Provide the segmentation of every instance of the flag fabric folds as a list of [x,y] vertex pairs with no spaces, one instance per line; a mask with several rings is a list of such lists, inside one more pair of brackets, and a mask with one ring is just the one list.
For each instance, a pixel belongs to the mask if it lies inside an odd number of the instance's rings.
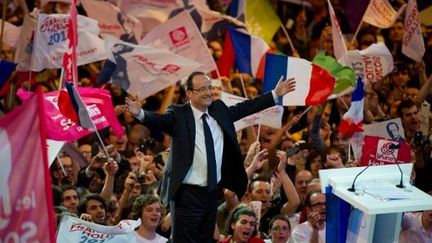
[[369,4],[363,17],[363,21],[379,28],[385,29],[391,27],[405,9],[406,5],[405,3],[398,11],[394,10],[391,4],[386,0],[370,0]]
[[65,90],[61,90],[59,96],[58,101],[58,105],[59,109],[62,114],[70,119],[81,127],[91,130],[94,130],[91,118],[87,110],[87,108],[79,94],[72,83],[66,81],[65,85],[67,92]]
[[0,71],[1,69],[0,76],[0,91],[6,82],[9,78],[13,71],[14,71],[17,64],[4,60],[0,59]]
[[[90,116],[95,125],[98,130],[111,126],[114,134],[120,137],[124,132],[124,131],[116,116],[112,103],[112,99],[108,90],[84,87],[78,87],[77,90],[86,106]],[[51,91],[53,92],[44,93],[45,117],[45,121],[47,125],[47,138],[58,141],[74,141],[82,137],[91,133],[91,131],[84,129],[60,112],[58,103],[59,91]],[[29,99],[34,93],[19,88],[17,94],[20,99],[24,101]]]
[[246,0],[232,0],[227,10],[227,14],[242,21],[245,21],[246,1],[247,2]]
[[50,177],[47,158],[45,127],[43,116],[44,108],[42,93],[39,88],[37,95],[33,95],[30,99],[25,102],[0,119],[0,164],[1,168],[0,173],[0,202],[1,207],[0,232],[2,239],[21,239],[22,241],[45,242],[55,243],[55,230]]
[[356,77],[354,71],[350,67],[342,65],[334,58],[330,56],[326,56],[323,52],[319,52],[313,59],[312,63],[316,64],[330,72],[335,79],[335,83],[334,88],[332,93],[329,97],[329,100],[345,94],[353,91],[356,84]]
[[216,64],[210,53],[206,43],[202,37],[200,32],[189,13],[186,11],[182,11],[182,12],[171,18],[164,23],[153,29],[140,41],[140,44],[147,45],[160,49],[164,49],[184,57],[198,62],[203,64],[201,71],[209,73],[217,69]]
[[248,27],[248,32],[263,39],[267,44],[271,44],[274,35],[282,25],[281,21],[273,8],[268,0],[246,0],[246,23]]
[[137,44],[141,37],[143,30],[142,23],[138,19],[131,15],[122,13],[118,7],[109,2],[96,0],[81,0],[83,6],[88,16],[98,21],[98,25],[100,29],[101,34],[109,34],[114,36],[124,41],[132,43]]
[[363,131],[362,125],[363,119],[364,97],[364,84],[360,76],[357,80],[356,87],[352,94],[351,105],[347,112],[343,116],[343,118],[340,123],[338,129],[341,134],[347,137],[351,137],[355,132],[359,132]]
[[105,36],[105,40],[107,53],[109,59],[116,64],[116,68],[111,77],[114,83],[123,89],[136,94],[142,98],[147,97],[171,85],[185,77],[202,66],[201,64],[163,49],[159,49],[149,46],[132,44],[121,41],[111,36]]
[[[67,82],[71,82],[75,85],[78,85],[78,80],[77,57],[77,47],[78,35],[77,31],[78,27],[77,22],[77,13],[75,0],[71,0],[70,12],[70,16],[68,20],[67,33],[67,43],[68,41],[67,47],[63,55],[63,59],[64,81]],[[63,80],[60,81],[63,82]]]
[[247,73],[258,78],[262,78],[263,72],[263,66],[266,53],[270,51],[269,47],[261,38],[247,34],[231,28],[228,29],[223,49],[223,53],[217,63],[219,71],[222,76],[229,76],[231,67],[235,64],[240,73]]
[[[260,124],[275,128],[280,128],[282,125],[282,118],[284,110],[282,106],[278,105],[271,107],[260,112],[250,115],[235,122],[234,124],[236,131],[238,131],[251,126]],[[222,92],[221,97],[222,101],[228,106],[232,106],[247,99],[246,98],[237,96],[226,92]]]
[[392,71],[394,67],[393,57],[389,49],[382,43],[375,43],[365,49],[360,51],[358,50],[351,50],[345,53],[343,57],[338,61],[343,65],[349,66],[355,71],[356,75],[362,77],[364,82],[367,84],[375,82],[380,80]]
[[[21,27],[18,27],[6,21],[4,21],[4,28],[3,32],[2,41],[11,47],[15,48],[17,45],[17,44],[21,29]],[[1,25],[3,21],[4,20],[0,19],[0,27]]]
[[23,26],[22,24],[17,45],[17,49],[16,47],[14,62],[17,63],[17,68],[16,66],[17,71],[27,71],[32,70],[30,66],[32,57],[34,41],[34,33],[37,26],[37,21],[29,15],[24,16]]
[[[33,45],[32,66],[32,71],[40,71],[46,68],[61,68],[63,63],[63,53],[68,49],[67,32],[69,15],[59,14],[55,14],[49,15],[40,13],[39,15],[38,24],[35,32]],[[82,65],[106,59],[103,41],[102,39],[98,37],[99,31],[96,21],[90,18],[79,15],[77,20],[78,28],[77,65]]]
[[416,0],[409,0],[408,3],[407,9],[405,14],[404,31],[403,39],[402,44],[402,53],[416,61],[420,61],[425,53],[425,46],[423,38],[417,5]]
[[333,43],[334,55],[336,59],[340,59],[347,51],[347,47],[346,46],[344,37],[343,37],[341,29],[338,20],[331,4],[330,0],[327,0],[332,28],[332,37]]
[[[387,165],[396,163],[395,159],[396,157],[397,163],[411,163],[411,154],[410,145],[404,142],[397,142],[385,139],[381,137],[375,136],[370,136],[366,135],[363,140],[362,153],[360,162],[358,166],[379,165]],[[390,149],[389,146],[393,144],[401,146],[396,149]]]
[[282,102],[283,106],[296,105],[302,106],[309,105],[318,105],[324,103],[332,92],[334,87],[335,79],[329,72],[319,66],[304,59],[271,54],[267,54],[266,59],[264,80],[263,87],[263,92],[273,90],[279,80],[283,75],[284,79],[291,78],[295,78],[296,82],[296,90],[285,95]]

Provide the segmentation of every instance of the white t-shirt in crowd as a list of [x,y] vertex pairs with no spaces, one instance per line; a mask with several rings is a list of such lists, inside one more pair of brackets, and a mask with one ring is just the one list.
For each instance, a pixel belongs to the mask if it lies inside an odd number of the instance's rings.
[[136,238],[136,242],[139,243],[166,243],[168,239],[156,233],[156,237],[154,239],[150,240],[147,239],[141,236],[136,232],[135,231]]

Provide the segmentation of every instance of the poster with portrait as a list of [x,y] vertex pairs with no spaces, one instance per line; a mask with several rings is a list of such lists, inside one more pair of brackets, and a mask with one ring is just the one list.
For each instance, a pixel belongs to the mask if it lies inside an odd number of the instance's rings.
[[364,131],[356,133],[350,138],[351,145],[354,155],[355,160],[359,161],[362,153],[362,148],[364,141],[364,136],[368,135],[369,136],[376,136],[391,140],[397,142],[405,142],[405,135],[403,127],[400,118],[395,118],[397,119],[393,119],[381,122],[365,125],[363,127]]

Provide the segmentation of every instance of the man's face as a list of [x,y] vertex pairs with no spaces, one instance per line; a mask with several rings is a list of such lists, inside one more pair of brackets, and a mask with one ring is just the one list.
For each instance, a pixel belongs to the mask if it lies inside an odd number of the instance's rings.
[[87,204],[86,209],[86,213],[90,215],[95,223],[100,224],[105,224],[105,209],[103,205],[100,201],[94,199],[90,199]]
[[73,179],[74,177],[73,173],[74,171],[73,166],[73,162],[71,157],[65,156],[64,157],[60,157],[60,161],[65,171],[66,175],[67,176],[71,178],[69,179]]
[[310,201],[310,206],[308,206],[308,212],[314,212],[319,213],[323,222],[324,224],[326,217],[326,199],[324,194],[322,193],[315,193],[311,196]]
[[213,88],[211,85],[211,81],[207,76],[203,75],[198,75],[194,77],[192,81],[193,85],[193,89],[187,91],[187,95],[192,105],[199,110],[204,112],[211,104],[213,100]]
[[92,157],[91,156],[91,146],[88,144],[85,144],[81,145],[78,149],[79,151],[87,161],[88,162],[90,162]]
[[142,221],[142,225],[147,229],[154,231],[157,227],[160,221],[161,217],[161,211],[160,204],[157,202],[154,203],[146,206],[142,209],[141,219]]
[[77,208],[79,204],[79,201],[77,191],[73,189],[70,189],[63,192],[63,200],[61,204],[68,209],[69,212],[75,213],[77,212]]
[[402,123],[406,131],[414,132],[419,130],[420,128],[420,119],[418,109],[415,105],[410,108],[406,108],[402,109]]
[[128,142],[128,138],[126,134],[124,134],[120,137],[117,137],[112,130],[113,129],[109,129],[110,131],[108,139],[108,143],[114,145],[118,152],[122,152],[126,150]]
[[391,134],[389,134],[391,138],[395,138],[398,137],[398,129],[396,125],[395,124],[391,124],[390,126],[389,124],[389,133]]
[[233,231],[233,240],[236,242],[248,242],[248,241],[252,235],[255,229],[256,223],[256,218],[252,216],[246,215],[240,215],[238,220],[230,225]]
[[304,200],[304,198],[306,191],[307,187],[307,183],[311,180],[312,180],[313,176],[312,175],[309,171],[304,170],[299,172],[298,172],[295,178],[295,186],[297,193],[298,193],[301,200]]
[[265,181],[255,181],[254,183],[253,181],[251,195],[253,201],[261,201],[262,203],[262,209],[265,209],[270,201],[272,197],[271,188],[269,183]]

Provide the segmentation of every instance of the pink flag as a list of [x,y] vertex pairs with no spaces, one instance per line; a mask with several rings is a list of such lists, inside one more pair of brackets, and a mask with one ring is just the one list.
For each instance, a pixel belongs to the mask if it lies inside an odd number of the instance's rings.
[[333,43],[334,55],[336,59],[340,59],[347,51],[347,49],[344,38],[342,34],[341,29],[333,8],[330,1],[331,0],[327,0],[328,4],[328,5],[332,27],[332,37]]
[[417,4],[416,0],[409,0],[405,16],[404,31],[402,46],[402,53],[416,61],[420,61],[425,53],[425,46],[422,34],[421,26]]
[[77,28],[77,13],[76,9],[75,0],[71,0],[70,15],[68,22],[67,33],[67,37],[68,43],[67,48],[63,55],[63,60],[64,78],[64,82],[71,82],[78,87],[78,81],[77,58],[77,52],[76,50],[78,38]]
[[5,116],[0,121],[0,198],[0,236],[2,242],[55,242],[54,209],[53,210],[50,176],[48,168],[48,163],[46,147],[45,127],[43,116],[44,106],[40,89],[37,94]]
[[[117,136],[121,136],[124,132],[122,127],[117,118],[113,107],[111,97],[108,91],[103,89],[79,87],[78,91],[87,107],[88,112],[97,129],[99,130],[109,126],[111,126],[114,132]],[[46,114],[45,119],[47,126],[47,138],[60,141],[73,141],[91,133],[91,131],[84,129],[65,116],[59,111],[58,102],[59,91],[54,91],[52,92],[44,93],[44,99]],[[32,95],[32,93],[20,88],[17,93],[21,100],[28,100]]]
[[208,73],[209,73],[217,69],[216,64],[210,53],[206,43],[202,37],[200,32],[189,13],[187,11],[183,11],[159,26],[148,33],[140,43],[146,45],[152,46],[156,48],[165,49],[179,55],[196,61],[203,64],[202,71]]
[[382,29],[391,27],[395,22],[400,15],[404,10],[406,6],[406,3],[398,10],[400,11],[395,11],[390,3],[386,0],[371,0],[365,13],[363,17],[363,21],[377,27]]

